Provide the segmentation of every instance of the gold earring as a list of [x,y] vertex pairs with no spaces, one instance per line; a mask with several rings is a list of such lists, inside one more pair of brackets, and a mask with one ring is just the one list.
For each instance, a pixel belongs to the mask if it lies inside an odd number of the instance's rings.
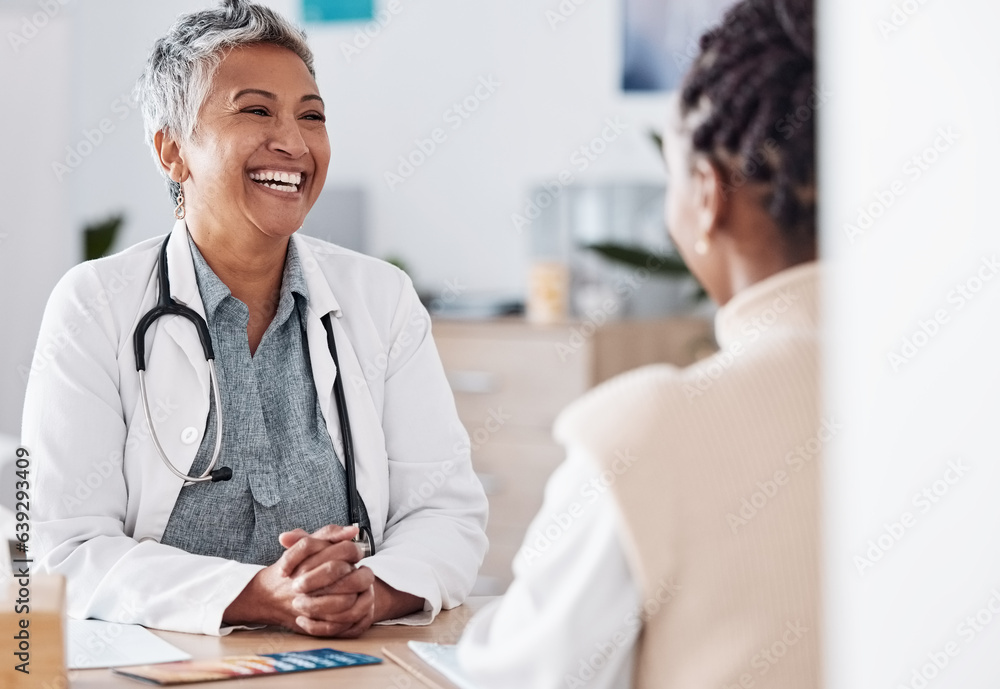
[[707,254],[709,249],[709,244],[706,236],[703,236],[697,240],[694,246],[694,251],[699,255],[703,256]]
[[178,193],[177,200],[177,206],[175,207],[174,214],[175,219],[179,220],[183,220],[186,215],[185,200],[182,188]]

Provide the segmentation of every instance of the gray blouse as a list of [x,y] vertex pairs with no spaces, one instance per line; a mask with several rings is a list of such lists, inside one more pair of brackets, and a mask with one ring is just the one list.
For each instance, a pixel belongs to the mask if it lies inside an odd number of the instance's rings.
[[[289,242],[276,315],[266,330],[254,356],[250,354],[247,333],[249,310],[213,272],[189,237],[196,275],[212,338],[224,417],[221,451],[218,465],[233,468],[231,481],[195,484],[181,489],[161,542],[197,554],[216,556],[249,564],[270,565],[285,551],[278,541],[279,533],[299,528],[312,531],[328,524],[348,524],[345,470],[338,460],[317,398],[305,330],[308,307],[308,294],[302,267],[293,242]],[[197,476],[208,466],[214,448],[217,413],[213,397],[202,442],[190,473]],[[369,523],[362,504],[363,523]]]

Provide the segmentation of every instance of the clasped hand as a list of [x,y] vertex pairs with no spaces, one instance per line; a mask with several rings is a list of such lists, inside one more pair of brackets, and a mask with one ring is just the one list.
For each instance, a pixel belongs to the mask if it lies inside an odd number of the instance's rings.
[[373,624],[375,611],[375,576],[369,568],[355,565],[361,558],[361,551],[352,540],[358,533],[358,528],[328,525],[311,534],[301,529],[280,534],[279,540],[286,550],[278,561],[259,572],[227,610],[224,619],[228,624],[251,623],[279,624],[297,632],[316,636],[357,637]]

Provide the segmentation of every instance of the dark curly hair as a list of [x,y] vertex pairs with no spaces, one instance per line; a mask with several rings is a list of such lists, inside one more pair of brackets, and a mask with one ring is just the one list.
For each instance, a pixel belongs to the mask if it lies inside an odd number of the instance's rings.
[[728,175],[727,190],[749,183],[767,185],[765,205],[782,232],[790,249],[815,247],[816,229],[815,111],[821,101],[815,88],[813,0],[742,0],[726,13],[721,24],[701,36],[700,52],[683,82],[680,100],[681,119],[691,123],[692,149],[705,155]]

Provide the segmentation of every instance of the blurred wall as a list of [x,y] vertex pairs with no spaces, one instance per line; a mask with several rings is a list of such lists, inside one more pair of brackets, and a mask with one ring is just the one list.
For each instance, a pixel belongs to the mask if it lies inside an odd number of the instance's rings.
[[[424,289],[443,289],[446,284],[516,296],[524,292],[530,228],[516,229],[511,215],[525,212],[528,190],[570,171],[575,181],[663,181],[662,166],[646,132],[660,125],[666,107],[662,96],[625,97],[620,93],[621,33],[618,2],[590,0],[561,15],[557,0],[484,3],[457,0],[383,1],[383,24],[307,25],[316,56],[319,86],[327,104],[333,158],[327,185],[365,189],[368,251],[376,256],[400,256]],[[0,349],[0,431],[17,432],[27,370],[44,301],[58,277],[80,259],[82,227],[121,211],[127,220],[118,249],[170,230],[172,208],[142,137],[141,117],[128,98],[151,46],[179,13],[213,5],[205,0],[141,3],[130,0],[7,0],[1,4],[0,79],[10,105],[0,115],[2,158],[28,167],[5,165],[3,232],[10,236],[0,242],[3,335]],[[445,138],[420,166],[400,172],[400,156],[409,157],[438,128]],[[598,156],[579,151],[607,131],[609,117],[620,131]],[[266,3],[298,20],[300,4],[292,0],[270,0]],[[25,45],[8,37],[25,31],[32,36]],[[400,175],[402,183],[388,183],[386,173]],[[35,20],[47,6],[54,17]]]
[[822,108],[823,239],[833,270],[827,301],[827,375],[831,429],[827,458],[827,672],[829,689],[984,689],[997,686],[1000,668],[1000,550],[995,546],[1000,514],[997,428],[1000,417],[1000,368],[996,362],[1000,330],[1000,234],[997,230],[996,197],[1000,151],[1000,95],[990,76],[1000,59],[995,33],[1000,20],[1000,5],[976,0],[873,2],[866,0],[823,2],[820,18],[826,103]]
[[0,203],[3,209],[0,213],[0,406],[0,433],[18,434],[24,388],[44,304],[53,285],[79,254],[76,235],[71,231],[69,189],[59,183],[53,175],[49,162],[58,158],[67,142],[73,106],[71,23],[65,14],[56,16],[25,45],[18,43],[16,53],[7,36],[21,34],[23,13],[32,11],[32,3],[9,3],[0,8],[0,89],[5,107],[0,108]]

